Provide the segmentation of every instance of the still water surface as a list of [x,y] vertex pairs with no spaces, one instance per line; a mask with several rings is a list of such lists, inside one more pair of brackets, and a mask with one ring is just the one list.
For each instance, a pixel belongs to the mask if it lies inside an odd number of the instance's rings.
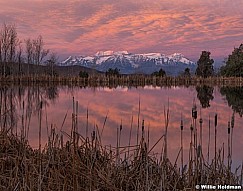
[[[149,128],[150,149],[164,133],[165,129],[164,109],[170,108],[168,134],[168,155],[173,163],[180,149],[180,127],[182,118],[184,126],[183,135],[184,155],[185,161],[187,161],[190,142],[190,126],[192,122],[191,112],[194,101],[197,106],[198,114],[197,125],[199,128],[199,118],[203,118],[203,150],[204,158],[207,159],[208,155],[208,144],[210,152],[210,159],[214,154],[214,114],[218,113],[218,130],[217,143],[220,148],[224,145],[225,153],[225,157],[227,160],[228,132],[228,123],[235,111],[235,123],[233,131],[233,166],[236,167],[241,164],[243,157],[242,147],[243,145],[243,130],[242,128],[243,120],[241,116],[243,109],[242,88],[197,87],[170,87],[172,88],[146,86],[137,88],[133,87],[129,88],[125,87],[109,88],[79,88],[57,87],[40,88],[34,87],[19,89],[13,88],[16,92],[16,100],[14,104],[16,114],[17,126],[21,126],[21,116],[26,115],[31,111],[30,126],[28,136],[29,141],[32,147],[38,148],[38,126],[39,122],[37,109],[39,104],[37,100],[43,100],[42,119],[42,141],[44,144],[47,140],[47,130],[46,126],[50,127],[51,124],[56,127],[57,132],[64,131],[70,134],[72,123],[73,96],[78,103],[78,131],[82,136],[86,136],[87,116],[88,109],[88,137],[96,126],[101,130],[107,115],[107,118],[102,136],[102,144],[116,146],[116,138],[117,130],[122,123],[121,140],[121,146],[128,145],[130,129],[132,124],[132,137],[131,144],[136,145],[137,135],[139,104],[140,99],[140,129],[143,119],[145,128],[146,136]],[[154,153],[161,153],[163,142],[160,142],[154,149]],[[209,131],[209,117],[211,120],[211,130]],[[209,134],[211,138],[209,143]],[[66,114],[66,119],[64,120]]]

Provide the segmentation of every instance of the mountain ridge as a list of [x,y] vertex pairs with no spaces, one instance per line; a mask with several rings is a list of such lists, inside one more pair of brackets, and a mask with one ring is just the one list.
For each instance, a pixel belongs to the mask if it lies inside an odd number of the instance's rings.
[[152,53],[134,54],[127,51],[120,51],[114,52],[116,51],[107,50],[109,51],[98,51],[95,55],[91,56],[70,56],[63,61],[58,64],[62,66],[78,65],[83,66],[94,69],[104,72],[111,68],[118,68],[121,73],[125,74],[142,73],[146,74],[150,74],[155,71],[157,71],[161,68],[165,70],[167,74],[175,76],[182,72],[187,68],[194,72],[197,64],[190,60],[180,53],[175,53],[170,55],[166,55],[161,53]]

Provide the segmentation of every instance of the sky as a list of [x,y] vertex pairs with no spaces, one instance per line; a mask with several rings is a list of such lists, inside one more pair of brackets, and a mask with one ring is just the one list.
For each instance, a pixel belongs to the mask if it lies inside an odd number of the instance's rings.
[[21,39],[34,38],[42,34],[46,47],[55,52],[63,59],[67,56],[72,55],[93,55],[98,51],[103,51],[110,50],[117,51],[126,50],[132,53],[139,53],[158,52],[166,54],[171,54],[177,52],[184,54],[186,57],[194,61],[198,60],[200,55],[201,51],[206,50],[212,53],[212,58],[222,60],[228,56],[232,51],[234,47],[238,47],[243,41],[243,0],[138,0],[73,0],[0,0],[0,24],[5,23],[15,24],[17,28],[18,34]]

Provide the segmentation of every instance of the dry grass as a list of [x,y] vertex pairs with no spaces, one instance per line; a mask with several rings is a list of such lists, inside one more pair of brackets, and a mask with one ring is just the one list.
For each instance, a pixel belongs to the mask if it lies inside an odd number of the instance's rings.
[[[167,131],[169,124],[169,109],[164,109],[165,123],[165,132],[155,145],[149,146],[149,129],[146,138],[145,133],[144,121],[142,123],[141,130],[141,136],[137,145],[130,145],[126,147],[121,147],[119,142],[122,125],[117,131],[117,147],[104,147],[101,142],[101,133],[97,126],[90,137],[84,137],[77,133],[78,104],[73,100],[72,129],[70,135],[63,132],[57,133],[52,126],[47,144],[37,149],[32,149],[22,134],[18,136],[11,131],[11,128],[1,127],[0,134],[0,190],[102,190],[106,191],[125,190],[183,190],[193,190],[196,184],[209,184],[214,185],[219,184],[226,185],[228,184],[233,185],[242,184],[242,166],[240,174],[231,172],[229,166],[225,165],[223,148],[215,148],[216,157],[209,163],[198,149],[200,145],[192,139],[190,150],[192,157],[189,157],[187,166],[185,165],[182,170],[176,162],[173,165],[167,157]],[[162,143],[163,146],[160,158],[154,156],[153,151],[154,147]],[[192,134],[196,135],[195,128],[191,128]],[[182,145],[177,160],[183,152]],[[64,142],[64,136],[68,137],[68,141]],[[132,121],[131,128],[134,125]],[[40,122],[39,126],[42,126]]]
[[128,86],[128,87],[135,86],[133,87],[149,85],[156,86],[196,86],[205,84],[211,86],[243,86],[243,79],[240,77],[215,77],[203,78],[192,76],[194,77],[169,77],[171,76],[163,77],[159,77],[144,75],[122,75],[118,77],[116,76],[106,76],[103,74],[97,74],[91,75],[87,78],[82,78],[75,76],[60,76],[40,75],[34,74],[29,76],[17,76],[19,75],[13,76],[14,75],[5,77],[0,76],[0,81],[1,85],[11,84],[20,85],[39,85],[43,84],[50,85],[50,84],[61,85],[84,86],[101,87],[108,86],[106,87]]

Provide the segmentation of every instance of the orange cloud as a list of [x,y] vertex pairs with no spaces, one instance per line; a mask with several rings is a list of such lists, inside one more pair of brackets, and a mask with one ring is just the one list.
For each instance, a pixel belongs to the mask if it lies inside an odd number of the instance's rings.
[[14,22],[17,24],[21,38],[34,37],[42,33],[48,47],[55,50],[60,54],[93,54],[99,50],[115,49],[116,50],[126,50],[137,53],[148,52],[161,52],[167,54],[175,52],[181,52],[188,57],[197,58],[202,50],[206,49],[213,52],[212,56],[223,57],[230,53],[234,46],[239,46],[243,38],[242,23],[243,2],[239,0],[232,1],[228,0],[222,1],[196,0],[187,0],[180,2],[173,0],[172,1],[158,0],[152,1],[144,0],[133,2],[127,0],[116,2],[109,0],[95,1],[66,1],[62,0],[58,1],[53,0],[49,1],[34,1],[26,0],[20,1],[15,0],[11,1],[0,1],[1,10],[0,15],[1,22]]

